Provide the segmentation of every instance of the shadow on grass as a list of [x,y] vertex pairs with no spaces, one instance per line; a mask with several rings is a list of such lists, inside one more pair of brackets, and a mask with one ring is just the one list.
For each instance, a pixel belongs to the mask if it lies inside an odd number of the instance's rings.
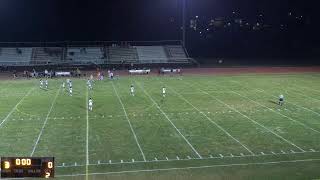
[[269,101],[269,102],[274,104],[278,105],[278,102],[270,100]]

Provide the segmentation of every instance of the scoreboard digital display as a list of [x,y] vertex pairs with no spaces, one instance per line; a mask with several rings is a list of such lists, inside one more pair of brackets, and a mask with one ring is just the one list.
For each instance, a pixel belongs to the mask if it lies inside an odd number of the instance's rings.
[[39,158],[33,157],[1,157],[1,178],[21,178],[28,177],[49,178],[54,178],[54,157],[43,157]]

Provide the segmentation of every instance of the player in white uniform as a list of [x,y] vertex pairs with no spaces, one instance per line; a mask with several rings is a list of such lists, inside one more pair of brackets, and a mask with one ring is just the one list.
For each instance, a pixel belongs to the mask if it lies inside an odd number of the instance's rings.
[[45,83],[45,88],[48,89],[48,80],[46,78]]
[[44,80],[40,79],[40,87],[42,90],[43,86],[43,81]]
[[73,81],[69,80],[69,88],[72,88],[72,82]]
[[284,96],[281,94],[279,97],[279,105],[282,106],[284,102]]
[[162,89],[162,94],[164,98],[166,95],[166,88],[164,86]]
[[69,87],[69,95],[72,96],[73,91],[72,87]]
[[90,98],[88,102],[88,107],[91,112],[93,108],[93,100]]
[[63,90],[65,90],[65,82],[62,83]]
[[92,84],[90,80],[88,78],[87,83],[89,90],[92,90]]
[[130,90],[131,95],[134,96],[135,96],[134,92],[135,90],[133,85],[131,85]]

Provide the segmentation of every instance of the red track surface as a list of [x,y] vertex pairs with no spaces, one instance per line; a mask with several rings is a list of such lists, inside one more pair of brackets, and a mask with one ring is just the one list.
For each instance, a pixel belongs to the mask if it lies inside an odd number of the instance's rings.
[[204,75],[217,74],[249,74],[251,73],[258,74],[256,73],[265,74],[271,73],[269,74],[276,73],[306,73],[319,72],[320,74],[320,67],[248,67],[238,68],[234,67],[236,68],[197,68],[183,69],[183,74],[200,74]]
[[[221,68],[190,68],[182,69],[182,74],[185,75],[222,75],[253,74],[266,74],[297,73],[320,73],[320,69],[319,65],[314,67],[243,67]],[[126,70],[122,70],[120,71],[116,71],[115,75],[116,74],[122,75],[128,75],[128,71]],[[154,75],[158,75],[158,69],[152,69],[151,74]]]
[[[190,68],[182,69],[182,74],[185,75],[228,75],[255,74],[271,74],[292,73],[320,73],[320,66],[316,66],[314,67],[243,67],[221,68]],[[12,79],[12,73],[0,73],[0,80],[11,79]],[[127,70],[119,70],[121,71],[116,71],[115,74],[118,75],[122,76],[129,75]],[[154,75],[158,75],[158,69],[153,69],[151,74]],[[95,76],[96,72],[94,71],[87,71],[84,73],[90,74],[94,74]],[[105,69],[105,75],[107,74]]]

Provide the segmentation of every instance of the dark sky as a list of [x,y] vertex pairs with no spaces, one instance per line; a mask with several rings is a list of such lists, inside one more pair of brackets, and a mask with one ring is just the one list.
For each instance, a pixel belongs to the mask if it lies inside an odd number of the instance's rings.
[[[0,0],[0,41],[41,41],[90,40],[150,40],[173,39],[180,39],[179,30],[181,22],[181,0],[86,0]],[[275,19],[281,14],[285,13],[289,10],[305,14],[316,15],[316,10],[315,1],[275,0],[188,0],[189,15],[224,16],[235,10],[248,17],[253,16],[257,13],[262,12]]]

